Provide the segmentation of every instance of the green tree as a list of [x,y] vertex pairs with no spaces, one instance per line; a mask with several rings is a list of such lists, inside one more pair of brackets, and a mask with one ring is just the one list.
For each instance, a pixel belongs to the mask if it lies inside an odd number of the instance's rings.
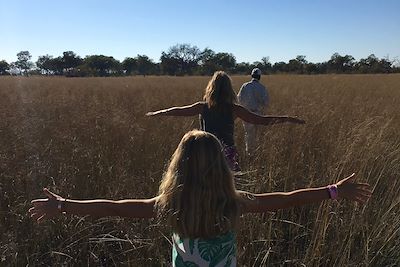
[[199,62],[201,69],[201,73],[204,74],[211,74],[217,70],[234,71],[236,66],[236,58],[230,53],[216,53],[212,50],[208,48],[206,48],[202,53],[201,51],[199,58]]
[[318,66],[317,64],[309,62],[310,63],[306,63],[304,67],[304,73],[311,74],[317,74],[319,73]]
[[135,70],[136,72],[138,67],[137,63],[137,59],[129,57],[128,57],[124,59],[122,63],[122,68],[125,72],[126,75],[130,75],[134,74]]
[[85,75],[102,76],[102,77],[107,76],[115,76],[120,75],[122,74],[122,70],[121,63],[117,60],[110,56],[98,55],[90,55],[92,56],[87,56],[84,60],[84,66],[81,67],[86,70],[85,71]]
[[166,69],[170,72],[174,71],[173,75],[179,75],[192,74],[198,66],[199,62],[201,58],[201,54],[200,49],[196,46],[192,46],[189,44],[178,44],[169,48],[168,52],[163,52],[160,59],[162,68]]
[[[253,63],[250,67],[253,68],[257,67],[258,68],[262,71],[263,74],[271,73],[272,71],[272,66],[270,62],[269,61],[269,57],[264,57],[260,60],[262,61],[257,61]],[[246,73],[247,74],[251,73],[250,72]]]
[[61,56],[58,57],[54,58],[50,60],[49,66],[51,67],[51,70],[54,74],[59,75],[63,75],[64,71],[64,62]]
[[307,64],[307,60],[306,60],[304,55],[299,55],[294,59],[289,60],[288,64],[287,65],[287,70],[288,72],[301,74],[304,73],[305,69],[305,65]]
[[180,74],[180,68],[179,70],[180,63],[179,59],[172,57],[165,52],[162,52],[160,59],[160,61],[161,69],[163,74],[171,75],[175,75]]
[[74,72],[76,68],[82,64],[83,62],[83,60],[72,51],[64,51],[63,54],[62,61],[63,59],[63,66],[64,70],[66,73],[68,75]]
[[40,70],[42,74],[44,74],[48,75],[52,73],[53,67],[53,56],[46,54],[47,55],[39,56],[37,62],[36,60],[36,65],[39,70]]
[[393,72],[393,70],[392,66],[394,65],[394,61],[393,60],[389,60],[389,58],[382,58],[379,62],[379,71],[382,73],[388,73]]
[[285,62],[281,61],[282,62],[275,62],[273,66],[273,72],[276,73],[281,73],[288,72],[287,64]]
[[263,57],[261,60],[261,66],[260,66],[263,73],[270,73],[272,69],[272,63],[271,65],[269,57]]
[[234,69],[236,65],[236,59],[233,54],[229,53],[224,53],[217,53],[213,58],[213,60],[220,70],[230,71]]
[[27,75],[28,71],[35,66],[34,65],[30,60],[32,57],[29,51],[19,51],[21,52],[17,53],[17,61],[14,63],[15,67],[19,69],[23,74]]
[[331,59],[327,62],[328,66],[328,70],[329,72],[338,73],[348,73],[352,71],[355,64],[355,58],[350,55],[341,56],[339,53],[334,53],[331,57]]
[[360,59],[360,61],[356,63],[356,68],[358,72],[363,73],[387,73],[394,72],[393,66],[394,62],[395,61],[391,61],[388,59],[380,59],[373,54],[369,55],[366,59]]
[[147,75],[153,74],[155,73],[156,65],[148,56],[144,55],[137,55],[136,59],[135,57],[137,64],[137,69],[139,74],[144,76]]
[[9,65],[5,60],[1,60],[0,63],[0,75],[7,75],[10,74],[6,71],[8,71],[10,66]]
[[235,72],[235,73],[248,75],[251,71],[252,70],[252,66],[247,62],[241,62],[237,64],[236,65],[234,72]]
[[206,48],[200,53],[199,57],[200,73],[210,75],[218,69],[218,68],[213,60],[215,56],[216,53],[212,50],[210,48]]

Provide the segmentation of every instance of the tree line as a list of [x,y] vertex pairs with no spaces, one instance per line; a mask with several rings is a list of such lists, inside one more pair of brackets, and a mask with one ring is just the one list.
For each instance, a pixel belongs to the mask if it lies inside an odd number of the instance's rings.
[[82,58],[72,51],[63,52],[62,56],[54,57],[48,54],[40,56],[35,63],[31,61],[32,57],[29,51],[20,51],[15,62],[8,63],[4,60],[0,60],[0,75],[62,75],[70,77],[105,76],[155,75],[172,75],[176,76],[187,75],[210,75],[217,70],[224,70],[232,74],[248,74],[253,68],[258,67],[266,74],[284,73],[301,74],[323,74],[334,73],[338,74],[367,73],[400,73],[400,68],[398,60],[389,60],[389,58],[379,58],[372,54],[357,61],[350,55],[341,55],[335,52],[328,61],[320,63],[307,62],[305,55],[299,55],[295,58],[285,62],[270,63],[269,58],[264,57],[254,63],[242,62],[238,63],[233,54],[224,52],[216,52],[208,48],[201,50],[196,46],[188,44],[177,44],[162,52],[159,63],[155,62],[145,55],[138,55],[134,57],[126,57],[122,62],[110,56],[100,55],[90,55]]

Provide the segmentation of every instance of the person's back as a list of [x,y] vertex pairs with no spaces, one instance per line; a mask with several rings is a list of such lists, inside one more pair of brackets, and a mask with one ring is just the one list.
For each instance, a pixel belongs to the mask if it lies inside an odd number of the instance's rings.
[[[267,90],[259,81],[261,77],[261,70],[257,68],[254,68],[251,73],[252,80],[248,82],[243,84],[239,91],[238,96],[239,103],[246,108],[251,111],[257,114],[262,115],[269,102],[269,98]],[[249,123],[244,122],[243,124],[245,133],[245,139],[246,151],[248,155],[252,155],[254,152],[256,147],[257,131],[257,126]]]
[[243,84],[238,94],[239,103],[251,111],[262,115],[264,109],[268,103],[268,95],[265,86],[260,83],[259,80],[253,78],[252,80]]
[[211,108],[208,107],[207,103],[204,103],[203,110],[200,116],[200,126],[201,130],[214,134],[220,141],[222,143],[224,151],[228,164],[233,171],[237,172],[241,170],[239,164],[238,154],[234,142],[234,123],[233,104],[225,104],[224,108],[219,108],[215,107]]
[[242,206],[242,202],[239,195],[236,191],[231,171],[226,163],[221,144],[215,136],[209,133],[200,131],[194,131],[185,135],[175,152],[168,169],[159,188],[159,199],[157,205],[159,217],[165,219],[171,227],[173,233],[172,266],[236,266],[236,228]]
[[209,108],[205,102],[203,110],[200,116],[200,122],[201,130],[214,134],[220,140],[222,144],[226,147],[234,146],[234,119],[231,105],[227,105],[225,109]]

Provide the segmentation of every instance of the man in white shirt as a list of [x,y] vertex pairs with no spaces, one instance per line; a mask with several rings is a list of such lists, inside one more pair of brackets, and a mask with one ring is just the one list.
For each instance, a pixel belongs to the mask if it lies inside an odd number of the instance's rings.
[[[261,77],[261,70],[258,68],[254,68],[251,73],[251,81],[244,83],[240,89],[238,96],[239,103],[251,111],[258,114],[263,115],[264,111],[267,107],[269,102],[269,98],[267,90],[263,85],[259,82]],[[248,155],[253,155],[255,148],[255,144],[257,132],[257,126],[249,123],[243,122],[244,126],[245,133],[245,137],[246,151]]]

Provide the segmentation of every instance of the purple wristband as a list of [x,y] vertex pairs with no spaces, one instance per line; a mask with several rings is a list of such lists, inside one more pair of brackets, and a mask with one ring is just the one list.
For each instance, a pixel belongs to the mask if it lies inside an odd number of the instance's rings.
[[337,185],[335,184],[331,185],[327,185],[329,186],[327,188],[329,193],[330,199],[336,200],[338,198],[338,194]]
[[60,213],[65,213],[65,205],[66,199],[60,198],[62,199],[58,199],[58,203],[57,208]]

